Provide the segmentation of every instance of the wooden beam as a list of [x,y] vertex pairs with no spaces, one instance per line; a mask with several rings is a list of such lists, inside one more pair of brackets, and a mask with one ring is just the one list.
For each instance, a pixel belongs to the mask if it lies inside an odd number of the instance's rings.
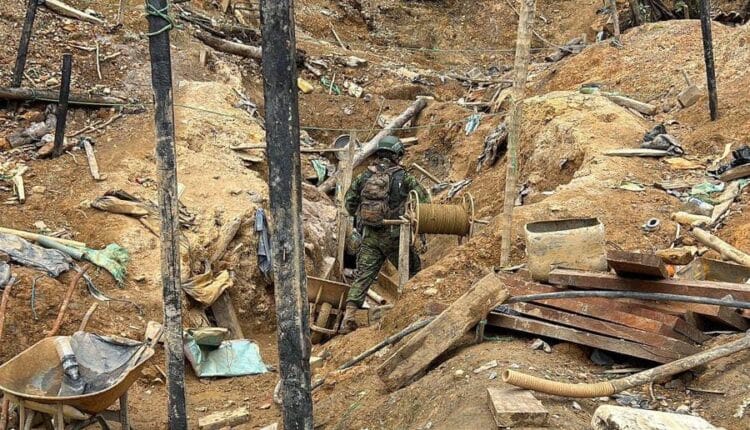
[[575,328],[616,338],[623,339],[647,345],[659,350],[661,355],[667,356],[671,354],[676,359],[699,352],[698,348],[683,341],[662,335],[636,329],[626,326],[575,314],[569,313],[546,307],[529,303],[513,304],[512,309],[524,315]]
[[68,102],[70,90],[72,67],[72,55],[66,52],[63,56],[63,61],[61,75],[62,75],[60,93],[56,114],[56,126],[54,140],[53,156],[58,157],[63,153],[63,149],[65,136],[65,130],[67,119]]
[[656,350],[652,347],[633,342],[585,332],[571,328],[559,326],[518,316],[512,316],[493,312],[488,315],[487,321],[489,325],[557,339],[621,354],[661,363],[666,363],[674,360],[669,356],[659,355],[660,351]]
[[23,78],[28,50],[29,43],[31,38],[37,7],[39,3],[39,0],[28,0],[27,8],[21,35],[15,64],[11,87],[17,88],[21,85]]
[[[55,90],[28,88],[14,88],[0,87],[0,100],[17,101],[43,101],[55,103],[59,101],[60,97],[60,92]],[[92,96],[87,94],[71,93],[68,99],[68,104],[72,105],[95,108],[111,106],[121,106],[126,103],[122,100],[114,97],[98,96]]]
[[348,238],[347,235],[350,223],[350,216],[346,209],[345,200],[345,196],[351,184],[353,172],[353,158],[356,146],[356,131],[351,131],[349,137],[349,142],[346,148],[345,156],[338,162],[343,173],[337,185],[336,199],[339,211],[338,218],[337,251],[336,257],[337,261],[339,278],[344,282],[344,268],[346,244]]
[[[167,371],[168,413],[168,430],[188,429],[186,407],[185,380],[185,369],[183,347],[183,337],[180,260],[177,185],[177,175],[174,118],[172,74],[169,31],[170,23],[162,15],[151,13],[147,15],[150,36],[149,43],[152,83],[155,104],[156,156],[160,216],[161,272],[163,292],[165,352]],[[167,10],[168,0],[146,0],[147,10]]]
[[636,291],[708,297],[721,299],[728,295],[737,300],[750,301],[750,285],[721,282],[675,279],[656,280],[623,278],[607,273],[590,272],[562,269],[555,269],[550,273],[549,282],[556,285],[561,285],[587,289],[600,289],[626,291]]
[[704,57],[706,68],[707,87],[709,95],[709,103],[710,117],[712,121],[718,120],[718,104],[717,87],[713,48],[711,22],[712,24],[711,11],[711,0],[701,0],[701,17],[700,15],[702,37],[704,49]]
[[511,93],[511,102],[512,110],[508,124],[507,169],[505,180],[503,215],[503,223],[501,241],[501,254],[500,265],[504,267],[510,265],[510,260],[512,237],[512,214],[517,196],[518,156],[518,149],[521,131],[522,101],[524,97],[530,59],[531,41],[535,11],[535,0],[521,0],[518,25],[515,57],[513,89]]
[[299,144],[300,140],[294,13],[293,0],[260,0],[262,31],[262,72],[264,88],[265,115],[272,238],[271,236],[277,323],[278,350],[283,427],[288,430],[313,430],[313,404],[311,395],[309,306],[308,301],[302,221],[302,186]]
[[483,319],[492,308],[501,303],[508,297],[508,292],[493,272],[470,287],[468,291],[454,302],[426,327],[416,334],[381,365],[377,371],[379,377],[391,392],[407,385],[419,378],[438,357],[449,349],[463,337],[465,333]]
[[501,388],[487,387],[489,407],[497,426],[501,428],[510,428],[534,426],[545,426],[549,417],[549,413],[538,399],[536,399],[530,391],[513,388],[499,389]]
[[607,261],[609,265],[618,275],[628,277],[646,277],[660,279],[669,278],[669,274],[662,259],[654,254],[648,254],[619,251],[607,251]]
[[216,320],[218,326],[226,328],[230,330],[233,339],[245,339],[245,336],[230,295],[229,291],[225,290],[210,307]]

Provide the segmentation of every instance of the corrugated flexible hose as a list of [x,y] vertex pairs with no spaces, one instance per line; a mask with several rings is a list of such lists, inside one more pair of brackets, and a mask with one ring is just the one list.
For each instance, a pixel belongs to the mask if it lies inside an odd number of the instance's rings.
[[588,398],[608,396],[636,386],[640,386],[653,381],[678,374],[688,370],[705,364],[709,362],[738,352],[750,348],[750,332],[739,339],[723,344],[707,350],[648,370],[625,377],[610,381],[591,384],[578,384],[562,383],[532,376],[508,369],[504,371],[502,377],[504,382],[526,389],[564,397],[583,398]]

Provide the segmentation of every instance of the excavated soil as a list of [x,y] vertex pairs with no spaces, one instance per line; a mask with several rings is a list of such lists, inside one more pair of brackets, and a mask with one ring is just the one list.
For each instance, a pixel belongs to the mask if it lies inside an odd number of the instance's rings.
[[[374,371],[395,347],[389,347],[350,370],[337,373],[336,367],[391,334],[459,297],[470,285],[499,264],[505,161],[477,172],[476,165],[486,137],[503,119],[502,113],[483,117],[477,130],[467,135],[463,126],[473,111],[454,102],[460,98],[486,100],[492,93],[470,91],[449,76],[476,68],[506,70],[512,65],[517,18],[507,1],[350,1],[306,0],[296,2],[299,48],[328,62],[327,76],[359,83],[371,97],[366,100],[331,93],[307,70],[299,73],[315,86],[313,93],[300,95],[300,121],[310,137],[325,147],[353,128],[362,142],[378,132],[378,117],[398,116],[418,94],[435,98],[401,135],[419,139],[408,151],[407,164],[417,162],[445,181],[473,180],[457,197],[473,193],[478,216],[491,222],[469,241],[458,246],[455,238],[431,237],[426,268],[408,284],[403,296],[380,324],[314,347],[313,355],[331,356],[313,377],[327,381],[314,393],[316,427],[335,429],[468,429],[495,428],[486,403],[486,387],[504,386],[498,376],[506,366],[568,382],[602,381],[604,368],[589,360],[590,349],[553,341],[552,354],[529,350],[530,336],[491,331],[491,341],[450,352],[423,378],[404,389],[388,394]],[[702,170],[675,170],[662,160],[611,158],[601,153],[608,149],[636,147],[646,131],[663,120],[684,145],[688,158],[708,165],[730,144],[733,149],[748,142],[748,27],[713,26],[721,113],[720,121],[708,121],[706,94],[691,108],[676,109],[676,94],[683,88],[682,67],[701,87],[703,68],[698,20],[652,23],[624,32],[622,49],[605,43],[590,44],[582,53],[550,65],[542,64],[550,46],[535,38],[534,63],[523,111],[519,183],[527,183],[531,192],[514,217],[513,263],[524,262],[523,223],[533,220],[595,215],[604,223],[609,248],[650,251],[670,246],[677,228],[668,218],[681,202],[652,185],[681,178],[695,184],[705,179]],[[93,210],[87,203],[111,189],[121,189],[145,199],[157,199],[148,51],[141,3],[128,0],[123,29],[112,29],[62,18],[40,7],[29,57],[27,85],[43,86],[58,76],[61,53],[74,53],[73,89],[118,94],[145,103],[145,112],[128,115],[93,135],[103,182],[92,180],[81,150],[47,161],[0,154],[0,161],[25,162],[31,167],[24,177],[27,190],[43,185],[44,193],[30,192],[25,205],[0,205],[0,225],[34,232],[40,220],[52,231],[65,230],[69,237],[99,248],[114,242],[127,248],[132,257],[126,282],[119,289],[105,271],[92,270],[93,281],[109,296],[135,301],[144,313],[126,303],[100,304],[87,330],[141,339],[147,322],[162,320],[158,239],[134,218]],[[229,146],[263,143],[262,123],[238,107],[240,91],[263,112],[262,82],[258,63],[212,51],[206,66],[200,64],[201,43],[184,29],[172,32],[179,182],[186,188],[181,201],[195,217],[194,225],[181,230],[189,246],[183,257],[183,275],[202,273],[221,226],[237,215],[247,220],[216,269],[231,269],[235,281],[231,291],[245,335],[257,342],[266,363],[277,365],[273,291],[257,268],[257,240],[252,220],[256,208],[267,208],[266,165],[261,151],[234,152]],[[647,388],[630,391],[659,410],[674,410],[683,405],[725,429],[750,429],[747,419],[733,416],[749,395],[748,353],[716,361],[702,370],[688,386],[724,391],[724,395],[686,391],[684,386],[655,384],[653,401]],[[54,280],[14,265],[19,281],[11,294],[0,355],[0,364],[39,340],[52,325],[71,273]],[[272,401],[276,373],[241,378],[200,380],[187,370],[189,426],[196,429],[199,416],[246,405],[251,411],[251,421],[235,428],[256,429],[280,420],[281,411]],[[593,41],[601,2],[539,1],[536,28],[544,38],[558,46],[579,35]],[[335,239],[331,233],[336,211],[330,199],[305,186],[304,216],[308,274],[321,275],[323,258],[334,253]],[[130,394],[133,428],[165,428],[167,417],[161,348]],[[615,399],[572,400],[539,395],[551,415],[549,428],[586,429],[596,406]],[[0,32],[11,36],[0,49],[0,82],[9,82],[24,10],[21,0],[6,0],[0,4]],[[587,82],[657,105],[663,110],[651,122],[601,97],[576,93]],[[745,192],[717,234],[740,249],[750,250],[750,219]],[[43,105],[2,110],[0,136],[27,126]],[[73,333],[93,300],[79,285],[60,333]],[[78,130],[95,120],[110,118],[113,111],[72,109],[67,130]],[[82,9],[90,7],[113,21],[118,2],[72,0],[68,3]],[[103,56],[121,52],[119,57],[101,63],[102,80],[97,77],[94,53],[80,48],[91,46],[98,40]],[[335,65],[334,57],[351,55],[368,60],[366,67],[352,68]],[[218,18],[217,2],[195,1],[189,7]],[[185,326],[206,323],[186,299]],[[645,234],[640,227],[651,216],[662,219],[661,230]],[[645,191],[635,192],[617,188],[624,180],[644,184]],[[494,359],[499,367],[475,374],[473,370]],[[302,172],[312,176],[311,157],[304,155]],[[624,367],[649,365],[640,361],[617,358]],[[714,5],[726,11],[739,7],[739,0]],[[249,25],[258,25],[257,11],[246,15]],[[349,48],[340,47],[333,36],[332,27]],[[10,189],[0,188],[3,201],[13,195]],[[430,85],[412,82],[417,74]],[[250,154],[259,161],[242,161]]]

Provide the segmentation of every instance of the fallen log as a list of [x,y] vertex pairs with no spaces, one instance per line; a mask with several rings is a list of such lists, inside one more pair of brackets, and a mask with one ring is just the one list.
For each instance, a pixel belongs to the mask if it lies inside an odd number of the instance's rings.
[[[59,91],[55,90],[28,88],[16,88],[0,87],[0,100],[17,101],[43,101],[57,103],[59,100]],[[71,92],[68,100],[68,104],[95,108],[104,107],[121,106],[127,103],[119,98],[104,96],[98,96]]]
[[460,340],[466,333],[470,329],[487,316],[490,310],[507,299],[508,293],[503,284],[493,272],[476,283],[462,296],[452,304],[427,326],[420,331],[381,365],[377,371],[379,377],[391,392],[407,385],[424,374],[431,363]]
[[697,240],[710,248],[720,253],[723,258],[737,263],[750,268],[750,256],[713,235],[704,230],[697,228],[695,228],[691,231]]
[[[390,123],[374,137],[360,148],[354,155],[352,162],[352,168],[356,167],[368,158],[372,154],[376,151],[378,143],[382,138],[392,134],[398,129],[402,127],[410,120],[421,112],[427,106],[427,100],[423,98],[419,98],[414,102],[400,115]],[[329,192],[333,190],[335,186],[338,174],[336,173],[318,186],[318,189],[325,192]]]
[[611,101],[621,106],[630,108],[635,110],[642,114],[651,116],[655,115],[657,111],[657,106],[650,104],[641,102],[624,96],[606,93],[602,93],[602,95]]
[[[248,58],[254,59],[260,61],[262,60],[262,48],[258,46],[247,45],[222,39],[201,31],[196,31],[194,35],[195,37],[208,46],[219,51]],[[296,62],[299,66],[303,64],[306,56],[304,51],[297,49]]]
[[42,3],[49,9],[60,15],[76,19],[95,24],[104,24],[105,22],[101,19],[72,7],[58,0],[47,0]]

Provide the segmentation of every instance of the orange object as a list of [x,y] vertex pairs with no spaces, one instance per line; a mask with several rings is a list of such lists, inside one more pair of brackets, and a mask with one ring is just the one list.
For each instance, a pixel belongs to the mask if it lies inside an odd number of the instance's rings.
[[668,274],[670,278],[674,277],[675,273],[676,273],[676,269],[674,265],[666,265],[666,267]]

